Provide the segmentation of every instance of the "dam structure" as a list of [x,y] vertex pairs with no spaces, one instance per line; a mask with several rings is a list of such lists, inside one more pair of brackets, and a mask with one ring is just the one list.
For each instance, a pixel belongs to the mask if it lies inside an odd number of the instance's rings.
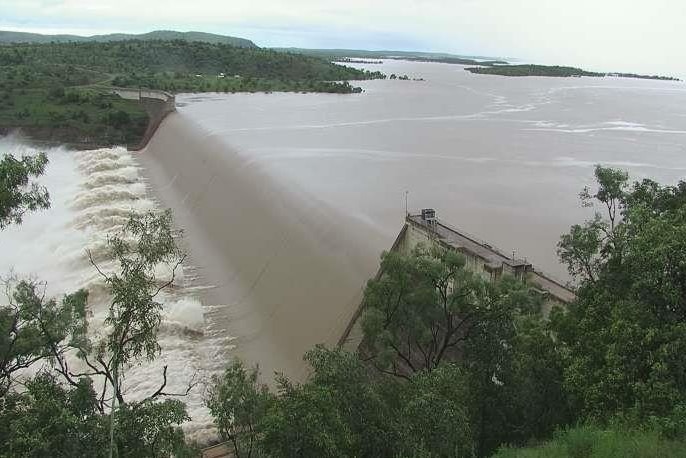
[[144,134],[139,144],[131,148],[132,151],[140,151],[146,146],[157,130],[166,116],[175,111],[176,107],[175,95],[161,90],[156,90],[125,88],[115,88],[111,88],[111,92],[123,99],[130,100],[138,100],[147,112],[149,117],[148,125]]
[[[546,316],[554,306],[565,306],[576,298],[575,293],[560,282],[538,270],[526,259],[515,258],[514,252],[511,257],[499,249],[438,219],[434,209],[424,209],[418,214],[407,214],[405,223],[390,250],[408,254],[419,244],[427,245],[436,244],[445,249],[458,251],[465,256],[467,268],[489,281],[496,281],[504,276],[511,276],[526,283],[545,298],[541,311]],[[361,304],[339,342],[339,346],[349,351],[356,351],[363,339],[361,318],[365,304]],[[377,279],[384,273],[378,271]]]

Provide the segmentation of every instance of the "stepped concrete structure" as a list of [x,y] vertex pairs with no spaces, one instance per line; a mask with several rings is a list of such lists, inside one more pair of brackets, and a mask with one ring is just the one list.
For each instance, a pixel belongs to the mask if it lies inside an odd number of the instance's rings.
[[[545,296],[545,300],[542,311],[546,316],[555,305],[564,306],[575,299],[575,293],[559,281],[538,270],[526,259],[518,259],[513,255],[509,256],[497,248],[438,219],[433,209],[424,209],[418,214],[407,214],[404,225],[390,250],[409,254],[420,243],[425,245],[436,244],[446,249],[455,250],[465,255],[468,268],[490,281],[495,281],[505,275],[510,275],[525,282]],[[363,310],[362,303],[339,341],[339,346],[350,351],[356,351],[362,340],[361,317]],[[377,279],[384,273],[378,271]]]

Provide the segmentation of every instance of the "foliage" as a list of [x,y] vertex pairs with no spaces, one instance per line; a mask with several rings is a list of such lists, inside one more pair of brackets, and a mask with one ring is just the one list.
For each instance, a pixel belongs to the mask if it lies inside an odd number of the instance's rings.
[[59,303],[54,299],[46,300],[38,284],[26,281],[20,281],[15,285],[9,284],[9,305],[0,308],[0,372],[0,395],[5,394],[11,386],[15,375],[39,361],[45,359],[63,361],[70,346],[83,339],[85,332],[84,322],[86,313],[87,292],[82,290],[67,296]]
[[585,76],[594,77],[604,76],[604,74],[595,72],[589,72],[579,68],[560,66],[530,65],[496,65],[490,66],[469,67],[464,69],[472,73],[508,76],[536,76],[559,77]]
[[580,281],[578,299],[565,313],[559,312],[553,315],[554,328],[564,349],[566,389],[573,399],[577,410],[583,417],[603,421],[616,414],[630,415],[640,422],[652,417],[662,417],[669,414],[674,405],[682,404],[686,398],[686,361],[683,356],[686,348],[686,301],[685,288],[686,268],[682,262],[686,249],[686,209],[683,205],[686,194],[686,185],[665,186],[646,180],[629,185],[625,172],[596,167],[598,190],[593,194],[585,190],[581,198],[602,208],[605,216],[598,214],[583,226],[577,226],[560,242],[560,255]]
[[139,102],[121,99],[110,93],[111,86],[143,87],[174,92],[270,92],[274,91],[356,93],[362,90],[349,84],[349,80],[384,78],[380,72],[368,72],[335,64],[320,58],[284,53],[253,47],[236,47],[221,43],[177,39],[173,40],[139,40],[29,44],[14,44],[0,47],[0,129],[22,128],[27,134],[40,138],[87,145],[137,144],[145,132],[149,117]]
[[[26,390],[22,392],[11,392],[0,399],[0,457],[73,457],[77,456],[104,457],[108,455],[109,446],[109,418],[99,413],[95,394],[90,378],[80,378],[75,388],[67,389],[50,373],[42,373],[26,383]],[[183,404],[177,400],[167,400],[160,402],[148,401],[128,404],[117,412],[117,429],[116,434],[118,457],[147,457],[194,456],[193,451],[185,442],[183,434],[178,425],[189,418]]]
[[678,78],[666,76],[652,75],[642,75],[630,73],[608,73],[590,72],[579,68],[564,66],[551,66],[526,64],[514,65],[496,61],[489,62],[474,62],[480,66],[464,68],[469,72],[477,74],[497,75],[513,77],[533,76],[556,77],[607,77],[605,76],[628,78],[648,79],[672,81],[680,81]]
[[486,332],[470,344],[465,359],[469,376],[468,381],[472,395],[469,402],[476,446],[478,456],[487,456],[503,443],[524,444],[532,439],[549,437],[556,428],[568,424],[572,419],[564,386],[563,368],[559,355],[559,348],[544,322],[536,315],[514,316],[507,330],[500,331],[500,339],[493,339],[497,334]]
[[[243,437],[243,445],[250,437],[253,455],[279,457],[314,456],[355,456],[362,457],[395,456],[451,457],[486,456],[504,442],[524,442],[532,437],[548,437],[557,426],[564,425],[567,419],[561,392],[562,381],[560,366],[555,364],[555,346],[546,351],[551,341],[537,326],[524,324],[513,340],[510,369],[501,368],[499,375],[506,383],[489,381],[492,389],[479,384],[478,374],[470,364],[445,362],[433,370],[413,373],[405,379],[374,374],[355,354],[317,347],[305,356],[314,371],[306,383],[296,384],[283,377],[278,377],[279,389],[277,396],[265,394],[255,371],[249,372],[235,362],[220,379],[215,379],[211,388],[211,412],[224,437]],[[243,448],[239,456],[248,456]]]
[[20,224],[25,212],[48,208],[50,203],[48,190],[31,180],[42,175],[48,162],[47,157],[43,152],[35,156],[23,156],[20,160],[11,155],[4,155],[0,161],[0,231],[11,223]]
[[213,376],[211,384],[206,397],[206,404],[213,417],[221,438],[231,443],[236,458],[251,457],[255,455],[255,451],[262,436],[262,421],[272,398],[266,386],[258,383],[258,369],[254,368],[249,373],[239,360],[235,360],[224,372],[221,376]]
[[457,252],[436,247],[426,248],[419,246],[414,252],[408,255],[398,252],[389,252],[382,255],[381,268],[383,275],[368,282],[364,297],[365,312],[363,323],[366,341],[365,350],[371,353],[379,370],[406,378],[408,373],[435,369],[445,360],[461,353],[467,343],[488,326],[494,338],[498,341],[500,326],[510,320],[515,311],[533,308],[534,299],[523,285],[515,281],[505,280],[494,284],[485,280],[465,266],[465,258]]
[[35,457],[44,456],[65,457],[82,456],[103,457],[106,453],[107,435],[106,420],[96,414],[95,397],[89,378],[82,378],[76,387],[67,390],[51,375],[44,373],[28,381],[23,392],[11,392],[0,399],[0,457]]
[[420,450],[428,456],[437,457],[469,457],[474,455],[474,444],[470,413],[468,409],[470,392],[463,371],[459,366],[452,364],[445,364],[433,371],[417,373],[402,389],[401,401],[398,414],[402,436],[400,456],[408,456]]
[[541,445],[527,448],[518,448],[506,447],[502,448],[495,454],[493,458],[616,458],[623,457],[642,458],[665,457],[677,457],[686,455],[686,443],[682,440],[674,440],[666,439],[654,430],[648,429],[637,429],[624,427],[607,429],[589,426],[581,426],[559,431],[554,439]]
[[165,458],[171,456],[179,457],[188,456],[197,456],[194,450],[185,442],[184,433],[178,425],[190,419],[182,402],[173,398],[156,402],[151,400],[126,404],[116,412],[116,434],[118,457],[124,458],[153,457]]

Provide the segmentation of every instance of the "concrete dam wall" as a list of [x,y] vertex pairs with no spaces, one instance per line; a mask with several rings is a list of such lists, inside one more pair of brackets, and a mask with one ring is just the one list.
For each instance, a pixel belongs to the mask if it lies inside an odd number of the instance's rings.
[[212,358],[220,369],[236,355],[249,365],[259,364],[264,380],[271,383],[274,370],[300,380],[307,376],[307,368],[302,359],[303,354],[317,344],[336,345],[359,305],[366,280],[374,274],[378,266],[379,247],[372,246],[365,234],[366,228],[299,191],[293,184],[280,182],[243,154],[210,135],[178,111],[168,115],[138,158],[142,162],[152,189],[162,206],[173,209],[176,225],[184,230],[184,244],[190,256],[189,263],[199,267],[199,282],[208,287],[199,291],[203,304],[208,338],[225,340],[224,353]]
[[164,91],[123,88],[115,88],[111,91],[123,99],[132,100],[138,100],[142,104],[149,116],[149,122],[145,132],[139,144],[130,149],[136,151],[143,149],[154,135],[160,125],[167,115],[175,111],[176,107],[175,96]]

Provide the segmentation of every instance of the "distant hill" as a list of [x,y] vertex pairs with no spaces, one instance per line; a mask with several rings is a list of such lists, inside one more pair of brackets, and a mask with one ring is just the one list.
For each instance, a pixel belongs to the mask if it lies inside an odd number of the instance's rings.
[[491,64],[496,63],[503,64],[508,62],[498,58],[479,56],[468,56],[443,53],[408,51],[378,50],[379,51],[343,49],[316,49],[294,48],[271,48],[276,51],[302,54],[331,59],[348,58],[391,59],[398,59],[428,62],[436,62],[453,63],[466,65]]
[[666,76],[654,75],[642,75],[630,73],[608,73],[590,72],[576,67],[560,66],[532,65],[494,65],[490,66],[471,67],[464,69],[472,73],[481,74],[496,75],[514,77],[540,76],[549,77],[613,77],[646,79],[672,81],[680,81],[678,78]]
[[136,39],[143,40],[182,40],[192,42],[203,42],[217,44],[225,44],[238,47],[249,48],[258,48],[252,41],[246,39],[202,32],[183,32],[160,30],[142,34],[111,34],[88,36],[69,35],[65,34],[59,35],[46,35],[33,33],[6,31],[0,31],[0,44],[19,43],[47,43],[54,42],[58,43],[75,42],[103,42],[120,41]]

